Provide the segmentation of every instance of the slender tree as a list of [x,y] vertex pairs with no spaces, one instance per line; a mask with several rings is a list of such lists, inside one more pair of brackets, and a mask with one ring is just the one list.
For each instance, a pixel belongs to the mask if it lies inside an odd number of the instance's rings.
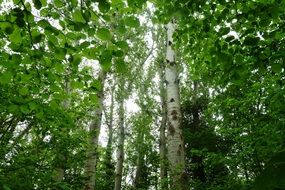
[[107,112],[104,108],[104,114],[106,118],[106,121],[108,129],[108,138],[107,145],[103,161],[103,171],[104,169],[103,179],[110,178],[110,180],[107,180],[104,184],[104,189],[108,189],[113,190],[114,186],[114,178],[113,178],[115,171],[114,164],[112,160],[113,149],[113,145],[114,137],[113,139],[114,133],[114,108],[115,100],[114,102],[115,92],[116,86],[113,81],[110,87],[111,89],[111,98],[110,109],[109,107],[110,111],[108,115]]
[[98,104],[96,108],[95,107],[94,117],[92,121],[89,126],[89,146],[87,152],[87,158],[85,168],[85,172],[86,180],[84,189],[87,190],[94,190],[95,186],[96,163],[97,161],[98,155],[97,151],[99,136],[101,126],[103,110],[104,90],[104,84],[106,76],[106,71],[105,73],[102,69],[99,74],[98,80],[101,82],[101,86],[99,90],[98,88],[97,94],[98,98]]
[[161,188],[163,189],[167,189],[167,159],[166,140],[166,135],[165,135],[167,123],[167,116],[166,101],[165,84],[164,86],[165,80],[165,67],[163,63],[163,61],[158,61],[159,63],[159,75],[160,79],[159,84],[160,93],[161,109],[161,118],[159,132],[159,142],[160,162],[160,176]]
[[122,182],[123,169],[124,155],[124,148],[125,132],[124,130],[125,120],[124,97],[124,83],[122,77],[120,82],[119,97],[119,120],[118,143],[117,156],[116,154],[117,159],[115,177],[115,183],[114,190],[121,190]]
[[185,154],[184,145],[181,126],[181,112],[180,107],[179,86],[179,82],[177,68],[177,64],[175,58],[175,53],[173,47],[173,34],[175,30],[175,22],[173,19],[166,25],[167,35],[166,65],[165,77],[166,79],[166,94],[167,108],[168,130],[168,158],[170,166],[170,174],[171,188],[174,189],[181,190],[183,189],[185,174],[184,167],[185,169]]

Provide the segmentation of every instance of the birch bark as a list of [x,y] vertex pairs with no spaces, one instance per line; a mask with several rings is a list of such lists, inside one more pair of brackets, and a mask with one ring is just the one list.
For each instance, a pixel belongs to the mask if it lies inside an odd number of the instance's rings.
[[124,153],[124,140],[125,136],[124,131],[124,100],[121,96],[119,104],[119,138],[117,154],[116,172],[115,179],[115,185],[114,190],[121,190],[122,176],[123,169]]
[[167,31],[167,38],[166,61],[166,69],[165,73],[166,81],[167,112],[168,128],[168,134],[167,138],[168,144],[168,158],[170,166],[170,171],[171,189],[180,190],[184,189],[183,184],[184,177],[185,159],[184,161],[185,154],[184,145],[181,126],[181,112],[180,107],[179,84],[177,68],[177,64],[175,58],[175,53],[173,47],[172,48],[173,42],[173,35],[175,28],[174,19],[168,23],[166,27]]
[[103,108],[104,92],[104,84],[106,76],[106,73],[102,70],[99,75],[99,80],[102,84],[101,89],[98,90],[97,94],[99,102],[99,104],[95,110],[95,113],[94,118],[89,126],[89,146],[87,152],[87,158],[85,168],[85,174],[86,180],[84,189],[87,190],[94,190],[95,188],[95,183],[96,165],[98,154],[97,156],[97,151],[99,136],[101,125]]
[[166,140],[166,136],[165,134],[167,122],[167,118],[166,99],[166,95],[164,83],[165,81],[165,66],[161,63],[160,62],[159,68],[160,84],[159,86],[160,90],[161,110],[161,117],[160,130],[159,128],[160,134],[159,148],[160,156],[160,180],[161,188],[165,190],[168,189],[167,180],[167,159]]

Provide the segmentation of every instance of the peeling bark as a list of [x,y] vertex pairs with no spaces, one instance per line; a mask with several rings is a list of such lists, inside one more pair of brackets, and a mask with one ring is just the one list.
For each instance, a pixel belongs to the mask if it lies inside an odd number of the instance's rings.
[[185,155],[184,144],[182,136],[181,121],[180,99],[179,94],[179,81],[176,79],[178,78],[177,65],[175,59],[175,53],[172,47],[173,43],[173,34],[175,30],[174,19],[168,23],[166,27],[167,31],[167,38],[166,61],[166,74],[165,72],[167,84],[166,88],[167,100],[167,108],[168,130],[168,158],[170,165],[170,171],[171,189],[180,190],[184,189],[184,183]]

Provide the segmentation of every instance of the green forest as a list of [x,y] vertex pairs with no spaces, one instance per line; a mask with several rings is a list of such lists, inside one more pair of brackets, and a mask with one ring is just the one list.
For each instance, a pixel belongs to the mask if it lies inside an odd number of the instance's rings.
[[0,0],[0,190],[285,190],[285,0]]

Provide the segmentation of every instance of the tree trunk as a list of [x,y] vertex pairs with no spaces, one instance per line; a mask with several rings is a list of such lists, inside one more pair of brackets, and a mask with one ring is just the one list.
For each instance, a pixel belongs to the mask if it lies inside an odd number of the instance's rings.
[[133,185],[134,189],[142,188],[143,184],[142,184],[145,179],[141,178],[144,176],[142,175],[144,164],[144,155],[142,155],[142,153],[139,149],[138,154],[137,163],[135,176],[134,180],[134,184]]
[[180,108],[179,85],[177,66],[175,60],[175,53],[172,47],[173,43],[173,35],[175,28],[174,23],[174,19],[167,24],[167,39],[166,62],[166,83],[167,105],[168,132],[168,158],[170,166],[170,171],[171,189],[180,190],[184,189],[183,184],[184,186],[185,172],[185,154],[184,145],[181,126],[181,112]]
[[[115,185],[114,190],[121,190],[122,176],[123,167],[124,155],[124,117],[124,99],[123,97],[120,98],[119,107],[119,138],[117,154],[116,174],[115,177]],[[122,85],[121,88],[123,88]],[[122,94],[120,95],[122,96]]]
[[108,128],[108,140],[105,154],[104,163],[103,162],[105,169],[104,167],[105,172],[104,175],[105,179],[109,179],[104,183],[104,190],[110,190],[114,189],[114,165],[112,162],[112,156],[113,150],[112,146],[113,142],[113,120],[114,102],[114,97],[115,85],[113,85],[113,87],[111,91],[111,97],[110,114],[108,120],[106,117]]
[[99,75],[99,80],[102,84],[102,88],[98,90],[97,94],[99,102],[99,104],[95,110],[95,115],[89,127],[89,146],[87,150],[87,158],[85,168],[85,174],[86,180],[84,189],[87,190],[94,190],[95,186],[96,163],[98,157],[97,152],[98,143],[100,130],[101,126],[102,116],[103,107],[104,93],[103,88],[104,90],[104,84],[106,76],[106,73],[102,70]]
[[161,189],[165,190],[168,189],[167,178],[167,158],[166,153],[167,155],[166,144],[166,138],[165,133],[167,121],[167,117],[166,100],[165,101],[166,97],[164,82],[165,82],[165,67],[161,61],[159,67],[160,85],[160,89],[161,109],[161,118],[162,116],[160,127],[160,139],[159,143],[160,161],[160,179]]

